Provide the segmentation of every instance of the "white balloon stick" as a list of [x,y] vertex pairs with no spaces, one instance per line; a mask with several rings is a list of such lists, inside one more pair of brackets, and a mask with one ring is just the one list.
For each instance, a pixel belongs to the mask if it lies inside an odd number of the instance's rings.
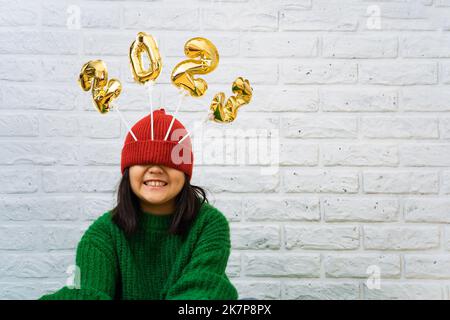
[[174,114],[173,114],[171,122],[165,136],[164,140],[166,141],[169,135],[170,131],[172,127],[176,117],[181,104],[185,99],[187,96],[189,94],[184,91],[186,90],[180,89],[179,93],[179,97],[177,106]]
[[114,109],[117,111],[117,112],[122,121],[125,125],[130,133],[134,139],[136,142],[137,140],[136,136],[135,136],[127,122],[124,118],[120,111],[119,112],[119,108],[117,106],[115,106],[111,108]]
[[151,140],[154,140],[154,129],[153,122],[154,124],[153,117],[153,106],[152,97],[153,89],[155,81],[153,80],[146,82],[145,85],[147,89],[149,99],[150,107],[151,128]]

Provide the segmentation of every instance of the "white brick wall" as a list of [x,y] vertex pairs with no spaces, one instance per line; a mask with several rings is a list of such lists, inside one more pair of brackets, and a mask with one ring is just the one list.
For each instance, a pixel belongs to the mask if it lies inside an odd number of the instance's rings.
[[[272,129],[279,132],[279,170],[264,175],[256,165],[231,166],[211,150],[215,162],[195,166],[193,182],[210,189],[214,203],[230,218],[233,251],[226,270],[242,296],[264,299],[450,299],[450,79],[450,0],[248,0],[198,1],[51,0],[0,0],[0,299],[34,299],[65,284],[67,268],[73,261],[75,247],[85,229],[94,219],[114,205],[114,192],[120,179],[120,150],[127,130],[115,113],[101,116],[93,108],[88,94],[77,87],[76,79],[82,64],[92,58],[105,60],[111,77],[119,77],[125,87],[117,103],[131,124],[149,111],[146,91],[132,81],[126,53],[137,31],[150,32],[157,38],[165,64],[154,91],[154,105],[173,111],[178,97],[168,77],[174,65],[183,59],[183,42],[194,36],[205,36],[215,43],[222,57],[218,69],[206,77],[210,87],[205,99],[187,99],[179,117],[188,125],[203,117],[213,94],[221,90],[230,95],[229,87],[236,76],[248,77],[254,89],[254,101],[241,109],[236,123],[214,129]],[[367,270],[374,266],[381,272],[379,290],[369,285]],[[75,25],[80,12],[80,27]]]

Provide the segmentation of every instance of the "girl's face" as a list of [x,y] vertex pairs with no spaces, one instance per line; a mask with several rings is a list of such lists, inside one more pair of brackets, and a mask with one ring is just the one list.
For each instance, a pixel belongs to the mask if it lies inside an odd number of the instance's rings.
[[134,165],[129,168],[130,181],[132,190],[140,200],[142,209],[156,213],[170,213],[174,211],[175,207],[175,197],[181,190],[185,182],[185,176],[182,171],[162,165],[152,164],[146,165]]

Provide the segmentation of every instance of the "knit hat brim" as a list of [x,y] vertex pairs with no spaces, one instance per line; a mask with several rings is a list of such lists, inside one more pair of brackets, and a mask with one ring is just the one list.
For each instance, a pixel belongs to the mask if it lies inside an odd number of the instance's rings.
[[183,143],[179,144],[175,141],[153,140],[138,140],[125,144],[122,150],[121,159],[121,170],[122,174],[126,168],[132,165],[159,164],[167,166],[184,172],[188,175],[190,180],[192,173],[193,154],[191,149],[191,145]]

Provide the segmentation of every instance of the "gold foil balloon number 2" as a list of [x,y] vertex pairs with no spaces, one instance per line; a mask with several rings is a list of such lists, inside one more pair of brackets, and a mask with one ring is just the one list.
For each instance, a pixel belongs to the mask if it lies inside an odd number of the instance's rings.
[[194,78],[194,74],[206,74],[215,70],[219,62],[219,55],[216,48],[212,42],[204,38],[198,37],[189,40],[185,43],[184,50],[185,55],[190,58],[177,64],[173,70],[171,75],[171,79],[174,85],[187,90],[192,97],[199,97],[204,95],[208,87],[206,81],[200,78]]
[[78,81],[81,87],[85,91],[92,90],[92,97],[95,105],[98,111],[103,114],[109,112],[111,102],[120,95],[122,88],[120,81],[116,79],[110,79],[108,82],[108,74],[106,64],[101,60],[93,60],[84,64],[81,70]]

